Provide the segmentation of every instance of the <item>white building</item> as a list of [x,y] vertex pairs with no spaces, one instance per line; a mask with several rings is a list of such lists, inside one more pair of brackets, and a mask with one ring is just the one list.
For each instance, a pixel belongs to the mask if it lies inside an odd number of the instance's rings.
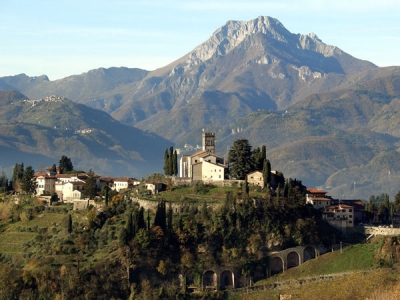
[[223,181],[225,177],[225,173],[227,166],[224,161],[224,157],[215,154],[215,133],[207,133],[203,132],[202,137],[202,144],[203,142],[202,150],[195,153],[191,155],[183,155],[180,160],[180,165],[179,169],[180,177],[186,178],[190,178],[193,180],[200,180],[209,182],[212,181]]

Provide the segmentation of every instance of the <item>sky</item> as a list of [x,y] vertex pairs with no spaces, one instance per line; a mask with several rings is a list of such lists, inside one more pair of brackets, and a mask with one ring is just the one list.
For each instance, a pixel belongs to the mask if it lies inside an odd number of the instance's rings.
[[70,0],[66,1],[28,0],[0,0],[0,77],[16,75],[23,73],[29,76],[47,75],[52,80],[83,73],[93,69],[115,67],[142,68],[150,71],[164,66],[183,56],[208,39],[216,29],[222,26],[229,20],[248,21],[261,16],[269,16],[277,19],[292,33],[307,34],[313,32],[325,43],[336,46],[354,57],[369,61],[381,67],[395,65],[400,67],[400,0],[337,0],[333,1],[317,0],[250,0],[244,1],[228,0],[199,1],[185,0],[112,0]]

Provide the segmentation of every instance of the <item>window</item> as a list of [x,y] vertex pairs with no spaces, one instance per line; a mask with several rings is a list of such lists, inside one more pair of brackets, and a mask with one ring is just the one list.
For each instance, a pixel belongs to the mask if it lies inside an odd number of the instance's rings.
[[349,212],[352,212],[352,209],[349,209]]
[[349,218],[352,218],[352,215],[349,215]]

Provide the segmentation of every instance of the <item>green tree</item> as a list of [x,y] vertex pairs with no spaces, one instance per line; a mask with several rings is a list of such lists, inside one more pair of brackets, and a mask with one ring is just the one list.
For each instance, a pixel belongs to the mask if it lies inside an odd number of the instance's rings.
[[166,181],[166,180],[165,176],[161,173],[150,173],[152,174],[147,174],[146,178],[146,182],[157,183],[165,183]]
[[72,215],[70,214],[68,214],[68,226],[67,224],[68,232],[71,233],[72,233],[72,228],[73,230],[72,223]]
[[2,173],[0,177],[0,187],[1,191],[6,191],[6,190],[8,186],[8,180],[6,175],[4,171],[2,171]]
[[168,152],[168,149],[165,150],[164,159],[164,165],[163,170],[164,168],[164,174],[167,176],[169,176],[170,168],[170,160]]
[[244,189],[244,191],[246,195],[247,198],[249,195],[249,186],[247,178],[247,175],[245,178]]
[[400,191],[395,195],[394,204],[394,208],[396,212],[399,212],[400,210]]
[[266,180],[267,186],[270,186],[271,184],[271,165],[269,160],[266,160]]
[[167,175],[172,176],[174,173],[173,159],[174,157],[173,148],[172,145],[169,149],[169,174]]
[[73,165],[71,159],[64,155],[60,158],[59,165],[60,173],[64,173],[63,174],[67,173],[71,171],[73,171]]
[[178,174],[178,165],[177,152],[178,151],[174,150],[173,157],[173,175],[177,176]]
[[244,179],[248,173],[253,172],[253,159],[251,150],[251,146],[247,139],[239,139],[234,142],[232,147],[229,151],[228,157],[230,170],[230,176],[237,179]]
[[262,153],[259,147],[255,148],[254,148],[252,152],[252,156],[254,165],[254,169],[257,170],[261,170],[262,168],[263,161],[262,160]]
[[166,212],[166,208],[165,201],[162,201],[158,203],[154,221],[154,226],[160,226],[164,233],[165,231],[166,233],[166,216],[167,218]]
[[33,179],[34,175],[34,171],[32,167],[33,166],[28,166],[24,171],[23,176],[21,182],[21,188],[25,193],[30,194],[34,193],[35,191],[35,183]]
[[14,165],[12,180],[12,186],[15,191],[19,191],[20,189],[21,182],[24,172],[24,164],[22,163],[20,164],[16,163],[15,167]]
[[95,175],[91,169],[87,174],[87,178],[84,187],[84,195],[90,199],[93,199],[96,195],[96,182],[94,176]]

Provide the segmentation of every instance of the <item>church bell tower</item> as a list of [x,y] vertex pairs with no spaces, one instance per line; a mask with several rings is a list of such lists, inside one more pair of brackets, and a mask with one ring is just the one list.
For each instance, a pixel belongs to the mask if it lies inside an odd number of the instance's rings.
[[215,153],[215,133],[207,133],[203,131],[202,136],[202,146],[203,150],[205,150],[211,153]]

